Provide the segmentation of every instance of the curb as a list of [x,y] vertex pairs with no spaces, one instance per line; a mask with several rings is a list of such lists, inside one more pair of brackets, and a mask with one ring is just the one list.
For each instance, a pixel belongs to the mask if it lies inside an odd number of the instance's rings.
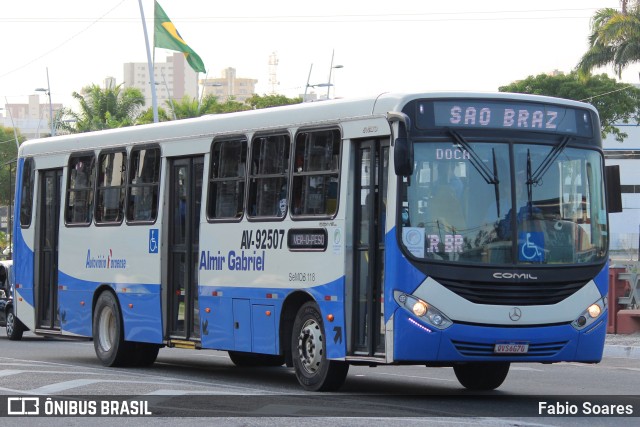
[[605,345],[603,355],[604,357],[621,358],[627,358],[640,359],[640,347],[635,346],[619,345]]

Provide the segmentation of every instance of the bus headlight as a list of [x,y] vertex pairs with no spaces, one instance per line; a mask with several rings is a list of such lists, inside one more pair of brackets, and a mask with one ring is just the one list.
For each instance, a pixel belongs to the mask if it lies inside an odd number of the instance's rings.
[[573,327],[578,330],[582,330],[584,329],[596,321],[606,309],[607,303],[606,297],[603,297],[585,309],[572,323]]
[[394,298],[399,305],[421,320],[438,329],[444,330],[453,324],[453,323],[450,319],[432,305],[412,295],[398,291],[394,291]]

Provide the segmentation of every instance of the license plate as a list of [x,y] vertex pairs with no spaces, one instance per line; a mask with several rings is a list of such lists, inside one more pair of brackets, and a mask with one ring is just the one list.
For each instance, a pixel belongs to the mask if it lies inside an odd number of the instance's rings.
[[528,344],[524,343],[498,343],[500,344],[495,344],[494,349],[494,353],[501,354],[523,354],[528,352]]

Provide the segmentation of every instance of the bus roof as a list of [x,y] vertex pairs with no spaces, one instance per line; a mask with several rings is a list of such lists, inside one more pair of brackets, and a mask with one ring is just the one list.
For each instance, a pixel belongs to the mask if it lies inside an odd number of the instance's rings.
[[416,99],[444,99],[463,98],[509,100],[554,103],[595,110],[593,106],[581,102],[536,95],[494,92],[418,92],[414,93],[383,93],[374,97],[311,102],[293,105],[232,113],[207,115],[195,118],[91,132],[28,140],[20,146],[20,158],[46,153],[97,148],[135,143],[154,143],[179,139],[212,137],[216,135],[227,135],[274,130],[293,127],[334,124],[338,122],[376,117],[385,117],[388,112],[401,110],[409,102]]

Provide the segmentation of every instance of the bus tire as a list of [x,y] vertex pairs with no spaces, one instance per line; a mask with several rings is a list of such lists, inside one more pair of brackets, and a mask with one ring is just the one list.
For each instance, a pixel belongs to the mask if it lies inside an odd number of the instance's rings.
[[241,367],[277,367],[284,364],[284,356],[278,355],[272,355],[251,353],[232,351],[228,351],[229,356],[234,365]]
[[331,391],[339,389],[345,381],[348,372],[349,366],[346,362],[330,360],[326,358],[326,347],[324,327],[320,311],[315,302],[306,302],[299,310],[294,321],[291,342],[293,364],[296,376],[301,386],[305,389],[311,391]]
[[131,345],[124,340],[124,336],[121,313],[118,301],[114,295],[108,291],[101,293],[96,303],[93,316],[93,341],[96,354],[104,366],[113,367],[122,366],[126,366],[127,362],[131,360]]
[[140,367],[145,367],[150,366],[154,364],[157,358],[159,352],[160,346],[155,344],[145,343],[135,342],[137,343],[130,343],[131,347],[132,356],[130,360],[129,366]]
[[504,363],[468,363],[458,364],[453,366],[454,372],[459,382],[466,388],[472,390],[493,390],[500,386],[506,378],[510,367],[510,363],[506,362]]
[[25,327],[22,323],[14,314],[12,308],[8,308],[6,315],[6,334],[9,340],[18,341],[22,339],[23,334]]

